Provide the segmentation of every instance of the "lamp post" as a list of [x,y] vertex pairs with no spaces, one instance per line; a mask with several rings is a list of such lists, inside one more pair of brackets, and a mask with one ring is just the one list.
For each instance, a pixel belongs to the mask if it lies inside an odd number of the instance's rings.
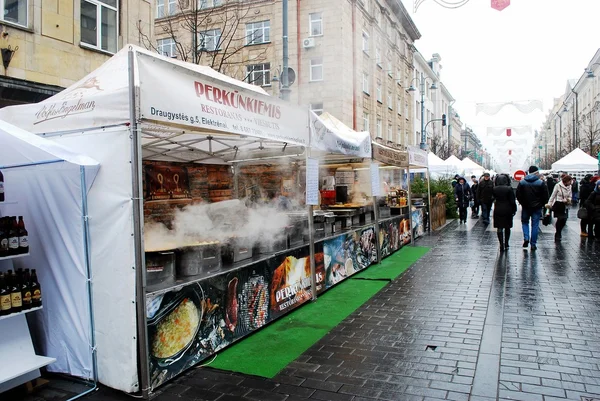
[[429,78],[425,77],[421,72],[420,77],[415,77],[411,82],[411,84],[408,90],[410,92],[416,91],[416,88],[412,84],[412,82],[416,81],[419,83],[421,95],[421,140],[420,147],[422,150],[426,150],[426,138],[425,127],[424,114],[425,90],[425,86],[427,79],[430,79],[432,83],[429,89],[432,90],[438,89],[434,81]]

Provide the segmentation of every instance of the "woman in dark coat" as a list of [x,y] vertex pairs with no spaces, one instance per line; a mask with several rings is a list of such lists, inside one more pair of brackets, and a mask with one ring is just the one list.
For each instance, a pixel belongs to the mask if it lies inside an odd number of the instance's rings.
[[[579,207],[584,209],[586,201],[594,190],[595,185],[591,180],[593,176],[591,174],[587,174],[582,180],[579,187],[579,198],[580,200]],[[583,237],[594,236],[592,229],[592,222],[589,214],[587,219],[581,219],[580,223],[581,235]]]
[[464,177],[459,177],[458,182],[454,189],[455,198],[457,206],[459,209],[460,224],[466,223],[467,217],[467,208],[469,207],[469,203],[471,199],[471,190]]
[[513,224],[513,218],[517,211],[515,195],[510,184],[510,178],[505,174],[501,174],[497,176],[495,186],[493,190],[493,194],[495,201],[493,216],[493,224],[494,228],[497,228],[497,234],[500,245],[500,251],[503,251],[509,247],[509,242],[511,231]]
[[[585,204],[588,210],[588,215],[594,228],[593,231],[594,236],[596,239],[596,241],[600,241],[600,179],[596,184],[594,191],[590,195],[586,201]],[[593,233],[589,233],[590,236]]]

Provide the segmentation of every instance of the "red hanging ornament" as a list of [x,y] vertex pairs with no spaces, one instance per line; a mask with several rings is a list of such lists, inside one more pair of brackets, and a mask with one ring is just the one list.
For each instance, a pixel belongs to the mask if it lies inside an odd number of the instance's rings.
[[491,0],[491,7],[496,10],[501,11],[510,5],[510,0]]
[[512,131],[509,127],[508,129],[507,127],[506,132],[507,137],[510,137],[512,135]]
[[512,154],[512,150],[509,150],[508,153],[510,156]]

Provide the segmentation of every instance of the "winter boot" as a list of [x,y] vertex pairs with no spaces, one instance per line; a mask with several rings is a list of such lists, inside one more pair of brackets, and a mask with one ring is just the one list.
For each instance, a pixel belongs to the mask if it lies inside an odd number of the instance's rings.
[[511,233],[510,229],[505,229],[504,232],[504,240],[505,248],[508,249],[509,247],[509,241]]
[[505,245],[503,237],[503,232],[502,230],[498,230],[497,232],[497,236],[500,244],[500,250],[501,252],[505,250]]

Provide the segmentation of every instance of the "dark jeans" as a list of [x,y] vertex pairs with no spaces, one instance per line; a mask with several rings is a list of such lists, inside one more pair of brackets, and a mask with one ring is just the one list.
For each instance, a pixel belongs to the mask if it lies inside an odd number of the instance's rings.
[[489,223],[490,221],[490,214],[492,206],[492,203],[481,203],[482,214],[482,218],[484,223]]
[[592,228],[593,225],[591,219],[581,219],[580,222],[580,228],[582,233],[587,233],[588,235],[592,235],[594,234]]
[[475,204],[472,208],[471,206],[472,214],[475,216],[479,214],[479,208],[480,206],[478,202],[475,202]]
[[[533,245],[537,244],[538,233],[539,229],[539,225],[542,215],[542,208],[534,209],[530,209],[522,208],[521,218],[524,240],[529,241]],[[530,233],[529,220],[531,219],[531,235]]]
[[466,221],[467,217],[467,208],[466,206],[464,207],[459,207],[459,216],[460,220],[465,221]]

